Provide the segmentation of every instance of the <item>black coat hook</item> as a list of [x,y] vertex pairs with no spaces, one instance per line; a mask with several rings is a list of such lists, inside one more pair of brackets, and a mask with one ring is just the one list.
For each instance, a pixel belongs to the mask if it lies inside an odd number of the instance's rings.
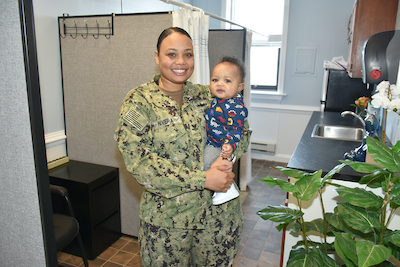
[[100,34],[99,32],[100,32],[99,28],[99,24],[97,20],[96,21],[98,32],[97,36],[96,37],[93,33],[93,37],[96,39],[98,39],[98,38]]
[[86,35],[85,37],[82,33],[81,36],[85,39],[87,39],[88,35],[88,27],[87,22],[88,21],[84,20],[86,29]]
[[78,30],[77,27],[76,23],[74,20],[75,28],[75,35],[74,37],[71,33],[70,36],[74,39],[76,39]]
[[105,36],[107,39],[110,39],[111,33],[111,25],[109,19],[108,21],[108,25],[110,34],[107,35],[106,33]]
[[60,35],[59,33],[60,37],[64,39],[65,37],[66,39],[66,30],[65,19],[66,15],[68,18],[69,14],[65,13],[63,13],[63,25],[64,37],[61,33],[60,31]]

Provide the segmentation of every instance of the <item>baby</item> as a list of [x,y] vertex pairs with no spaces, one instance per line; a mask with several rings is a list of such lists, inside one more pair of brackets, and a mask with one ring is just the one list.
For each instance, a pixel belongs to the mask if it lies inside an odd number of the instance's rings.
[[[234,161],[235,157],[233,153],[240,139],[245,121],[248,115],[248,111],[244,104],[242,95],[238,93],[243,90],[244,86],[243,82],[245,73],[243,62],[235,57],[229,56],[224,56],[218,64],[214,67],[210,83],[211,92],[215,97],[206,112],[206,120],[207,142],[205,149],[205,170],[208,170],[213,162],[220,156],[228,160]],[[219,205],[239,196],[239,191],[234,181],[227,192],[215,192],[213,198],[213,205]]]

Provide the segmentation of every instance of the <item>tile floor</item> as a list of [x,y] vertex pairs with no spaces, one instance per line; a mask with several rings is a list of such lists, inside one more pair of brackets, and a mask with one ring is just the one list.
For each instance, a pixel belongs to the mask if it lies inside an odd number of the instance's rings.
[[[248,186],[248,190],[242,196],[244,200],[242,205],[244,220],[244,224],[239,251],[234,263],[233,267],[276,267],[280,266],[281,243],[282,233],[275,229],[276,224],[270,221],[266,221],[259,217],[256,213],[260,210],[269,205],[283,205],[286,197],[286,193],[278,187],[270,187],[263,182],[258,181],[258,179],[268,176],[284,179],[288,179],[285,175],[270,167],[277,166],[286,166],[286,163],[282,163],[252,159],[252,174],[253,180]],[[89,262],[89,267],[137,267],[142,266],[140,262],[139,249],[137,238],[127,236],[123,236],[94,260]],[[80,267],[84,266],[81,258],[61,252],[58,255],[59,266],[64,267]]]

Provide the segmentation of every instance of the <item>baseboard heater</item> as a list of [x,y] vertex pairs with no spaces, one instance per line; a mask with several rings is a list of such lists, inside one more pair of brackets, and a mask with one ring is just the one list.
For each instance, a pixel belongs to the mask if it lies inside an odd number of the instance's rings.
[[251,147],[252,151],[256,152],[267,153],[275,153],[276,144],[271,143],[257,142],[251,142]]

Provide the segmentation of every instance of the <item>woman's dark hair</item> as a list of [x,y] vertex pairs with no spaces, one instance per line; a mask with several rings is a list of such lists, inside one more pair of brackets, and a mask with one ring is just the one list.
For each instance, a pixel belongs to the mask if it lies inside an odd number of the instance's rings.
[[175,32],[177,32],[187,36],[191,41],[192,39],[188,32],[181,28],[177,27],[171,27],[166,29],[160,34],[160,35],[158,39],[157,46],[157,51],[159,52],[162,41],[171,34]]
[[219,63],[217,64],[227,62],[235,65],[238,67],[241,77],[241,82],[245,81],[244,80],[245,74],[245,67],[243,61],[233,56],[223,56],[222,58],[221,56]]

